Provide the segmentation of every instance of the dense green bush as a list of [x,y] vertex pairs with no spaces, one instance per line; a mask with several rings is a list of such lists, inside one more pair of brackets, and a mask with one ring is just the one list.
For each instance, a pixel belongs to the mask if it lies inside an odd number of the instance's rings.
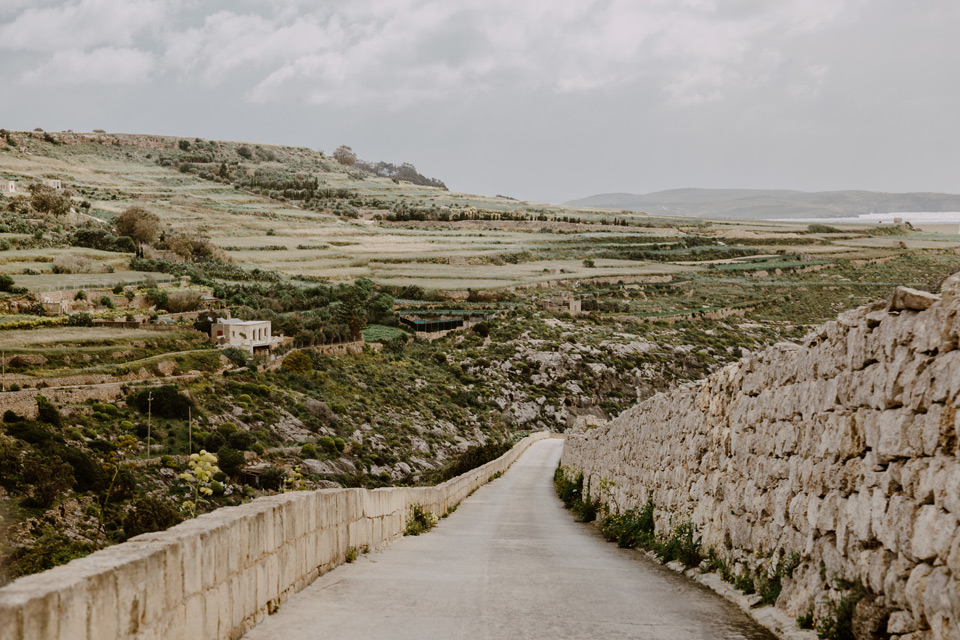
[[500,457],[510,450],[511,446],[509,442],[498,442],[472,446],[456,457],[454,461],[440,471],[438,475],[438,482],[442,482],[467,472]]
[[286,476],[285,472],[281,469],[274,466],[266,467],[261,473],[260,478],[260,484],[261,488],[269,490],[277,490],[282,486]]
[[143,414],[147,414],[149,409],[153,416],[184,420],[188,419],[190,412],[194,407],[194,403],[192,399],[181,393],[175,385],[165,385],[155,388],[141,390],[128,398],[128,404],[134,407]]
[[56,427],[62,426],[63,419],[58,409],[44,395],[37,395],[36,400],[38,408],[37,421]]
[[242,452],[227,446],[221,446],[217,453],[218,461],[217,466],[230,477],[237,477],[244,465],[244,455]]
[[145,533],[164,530],[178,523],[182,520],[178,510],[170,503],[161,499],[150,496],[145,496],[136,500],[131,504],[131,508],[123,522],[123,530],[127,537],[131,537]]

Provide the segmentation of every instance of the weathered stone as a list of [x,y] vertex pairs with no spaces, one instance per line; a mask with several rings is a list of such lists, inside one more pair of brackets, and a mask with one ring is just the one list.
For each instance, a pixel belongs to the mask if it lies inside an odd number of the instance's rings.
[[890,300],[890,309],[896,311],[905,310],[922,311],[929,308],[940,299],[937,295],[903,286],[896,289]]
[[960,472],[958,433],[960,417],[955,405],[960,392],[960,274],[945,282],[943,299],[924,292],[898,288],[889,311],[875,305],[843,313],[838,320],[811,331],[801,347],[777,345],[724,368],[702,382],[655,395],[604,426],[568,436],[561,464],[583,472],[594,488],[604,479],[620,509],[641,506],[649,497],[657,505],[657,533],[666,534],[677,521],[692,520],[705,544],[755,570],[773,566],[764,557],[800,553],[804,560],[777,603],[796,615],[820,604],[836,578],[861,582],[893,610],[890,633],[955,638],[960,620]]
[[851,629],[856,640],[884,640],[887,636],[887,625],[891,610],[882,600],[874,596],[866,596],[857,603],[853,613]]

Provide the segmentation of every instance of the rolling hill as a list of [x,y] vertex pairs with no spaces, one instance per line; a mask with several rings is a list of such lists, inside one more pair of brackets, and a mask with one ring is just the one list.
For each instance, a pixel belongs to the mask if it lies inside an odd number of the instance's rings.
[[725,189],[703,189],[689,188],[668,190],[644,194],[616,193],[599,194],[563,203],[568,206],[639,211],[659,215],[676,215],[710,217],[739,218],[848,217],[867,213],[926,212],[960,212],[960,195],[940,193],[886,193],[850,190],[846,191],[812,192],[785,190]]

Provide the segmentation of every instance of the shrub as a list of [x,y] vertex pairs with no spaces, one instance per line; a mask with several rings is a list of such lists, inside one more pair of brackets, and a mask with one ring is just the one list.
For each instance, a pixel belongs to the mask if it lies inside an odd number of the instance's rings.
[[161,466],[165,468],[174,469],[178,466],[174,458],[171,455],[165,454],[160,457]]
[[13,288],[15,283],[13,278],[6,274],[0,274],[0,292],[9,292]]
[[248,450],[256,443],[256,439],[254,435],[246,431],[238,430],[227,437],[227,443],[231,448],[243,451]]
[[220,448],[225,446],[227,442],[226,438],[218,432],[212,432],[204,438],[203,445],[204,449],[211,452],[219,452]]
[[313,444],[308,443],[301,446],[301,457],[306,458],[317,458],[317,450]]
[[94,318],[92,314],[85,312],[81,312],[79,313],[74,313],[69,315],[67,319],[67,326],[78,327],[92,327],[94,323]]
[[433,513],[424,509],[422,505],[415,504],[410,507],[410,514],[407,521],[404,535],[419,535],[433,528],[436,524],[438,520],[437,516]]
[[66,254],[61,254],[54,259],[53,264],[53,273],[58,274],[76,274],[95,273],[100,271],[98,264],[93,260],[85,256]]
[[150,496],[146,496],[136,500],[131,504],[131,508],[123,522],[123,530],[127,537],[131,537],[145,533],[165,530],[180,522],[181,518],[177,509],[170,503],[158,498]]
[[254,443],[249,449],[258,455],[263,455],[265,451],[264,445],[260,443]]
[[128,403],[143,414],[150,412],[155,416],[184,420],[188,419],[191,409],[195,407],[192,399],[181,393],[175,385],[165,385],[151,389],[144,389],[128,398]]
[[626,548],[647,547],[654,539],[655,526],[654,515],[654,503],[649,499],[645,506],[641,509],[630,509],[621,514],[609,514],[602,519],[601,526],[601,533],[608,541],[617,542],[619,547]]
[[321,447],[327,454],[334,455],[337,451],[335,442],[333,438],[329,436],[323,436],[318,439],[318,443]]
[[260,478],[260,484],[261,488],[271,490],[276,490],[280,488],[286,478],[286,473],[281,469],[274,466],[266,467],[261,473]]
[[38,408],[37,421],[56,427],[62,426],[62,417],[58,409],[43,395],[37,395],[36,400]]
[[217,453],[218,459],[218,465],[221,470],[229,476],[234,477],[238,476],[244,465],[244,455],[242,452],[227,446],[221,446]]
[[301,375],[305,375],[309,373],[313,370],[313,365],[312,361],[308,355],[301,351],[297,350],[292,352],[285,357],[281,365],[282,369],[287,372]]
[[105,295],[100,298],[99,303],[100,305],[109,309],[114,309],[116,308],[115,304],[113,300],[110,296]]

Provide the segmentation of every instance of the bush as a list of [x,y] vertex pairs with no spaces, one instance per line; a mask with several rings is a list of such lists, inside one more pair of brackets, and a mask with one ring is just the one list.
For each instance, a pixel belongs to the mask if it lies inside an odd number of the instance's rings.
[[62,416],[57,408],[43,395],[37,395],[36,400],[38,408],[37,421],[56,427],[62,426]]
[[6,274],[0,274],[0,292],[9,292],[13,288],[15,283],[13,278]]
[[422,505],[414,503],[411,507],[405,530],[403,535],[419,535],[433,528],[436,524],[438,520],[437,516],[433,513],[424,509]]
[[116,308],[115,304],[113,300],[110,296],[105,295],[100,298],[99,303],[100,305],[109,309],[114,309]]
[[94,323],[94,318],[92,314],[85,312],[81,312],[79,313],[74,313],[69,315],[67,319],[67,326],[76,327],[92,327]]
[[260,478],[260,484],[261,488],[271,490],[276,490],[280,488],[286,478],[286,473],[281,469],[274,466],[266,467],[261,473]]
[[150,412],[155,416],[173,419],[185,420],[189,418],[190,412],[194,407],[193,400],[181,393],[175,385],[165,385],[151,389],[144,389],[129,398],[128,403],[143,414]]
[[242,451],[249,450],[256,442],[255,436],[247,431],[238,430],[227,437],[227,444],[232,448]]
[[313,363],[309,356],[302,351],[297,350],[292,352],[285,357],[281,365],[282,369],[287,372],[301,375],[305,375],[309,373],[313,370]]
[[301,457],[306,458],[317,458],[317,450],[313,444],[308,443],[301,446]]
[[203,445],[204,449],[210,452],[218,452],[220,448],[225,446],[227,442],[226,438],[218,432],[211,432],[204,438]]
[[265,452],[265,448],[263,444],[259,443],[256,443],[250,447],[250,450],[258,455],[263,455]]
[[318,439],[318,443],[321,447],[327,454],[334,455],[337,451],[336,445],[334,439],[329,436],[323,436]]
[[127,537],[131,537],[145,533],[165,530],[181,522],[181,517],[177,509],[168,502],[152,496],[146,496],[132,502],[131,508],[123,522],[123,530]]
[[621,514],[610,514],[604,517],[601,523],[601,533],[608,541],[617,542],[619,547],[624,548],[648,547],[655,538],[654,505],[649,499],[645,506],[641,509],[631,509]]
[[227,446],[221,446],[217,453],[218,461],[218,467],[230,477],[237,477],[244,465],[244,455],[242,452]]
[[507,442],[506,442],[472,446],[457,456],[457,458],[439,473],[438,480],[441,482],[463,474],[499,457],[509,451],[512,446]]

